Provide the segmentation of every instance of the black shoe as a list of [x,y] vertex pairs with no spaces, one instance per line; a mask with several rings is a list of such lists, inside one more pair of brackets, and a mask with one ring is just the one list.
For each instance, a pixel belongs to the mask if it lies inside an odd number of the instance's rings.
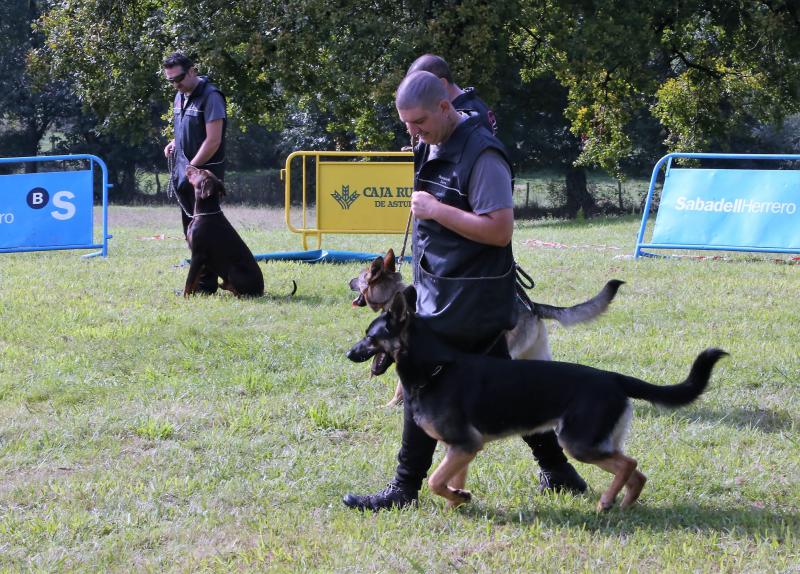
[[402,488],[391,481],[382,491],[371,495],[357,495],[348,493],[343,498],[343,503],[350,508],[361,510],[371,510],[374,512],[385,509],[398,508],[402,508],[417,503],[418,497],[417,492]]
[[539,491],[543,492],[550,490],[558,492],[567,491],[575,494],[579,494],[586,491],[587,485],[572,465],[568,461],[554,467],[546,468],[542,468],[540,472],[540,482]]

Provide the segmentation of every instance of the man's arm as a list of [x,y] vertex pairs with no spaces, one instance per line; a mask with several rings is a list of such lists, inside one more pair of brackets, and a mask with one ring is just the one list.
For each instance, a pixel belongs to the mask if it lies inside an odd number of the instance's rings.
[[427,192],[421,191],[412,192],[411,207],[413,215],[419,219],[433,219],[448,229],[466,238],[477,242],[495,246],[505,246],[511,241],[513,230],[514,221],[512,208],[505,208],[479,215],[475,213],[464,211],[455,207],[441,203],[433,196]]
[[413,192],[411,205],[412,213],[419,219],[433,219],[448,229],[466,238],[477,242],[495,246],[506,246],[511,240],[514,226],[511,169],[502,155],[494,150],[486,150],[477,158],[470,178],[468,194],[469,202],[473,211],[468,212],[440,202],[433,196],[425,192]]
[[222,141],[223,123],[224,119],[217,119],[205,124],[206,130],[206,138],[203,142],[195,155],[189,162],[195,166],[201,166],[210,160],[219,148]]

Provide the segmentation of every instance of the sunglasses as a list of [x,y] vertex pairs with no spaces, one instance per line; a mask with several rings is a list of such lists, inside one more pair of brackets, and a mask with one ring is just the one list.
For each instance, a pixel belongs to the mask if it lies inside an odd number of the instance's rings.
[[179,83],[186,77],[187,73],[188,72],[184,72],[172,78],[166,78],[170,83],[175,84]]

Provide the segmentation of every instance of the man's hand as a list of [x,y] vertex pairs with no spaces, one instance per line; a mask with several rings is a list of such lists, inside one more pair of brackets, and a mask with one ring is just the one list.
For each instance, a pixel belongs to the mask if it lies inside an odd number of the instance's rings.
[[195,155],[190,161],[190,164],[194,166],[203,166],[210,160],[219,148],[222,141],[223,125],[223,118],[206,123],[206,138],[202,143]]
[[511,240],[514,226],[513,209],[509,208],[501,209],[480,215],[441,203],[430,193],[422,191],[413,191],[411,198],[411,210],[414,217],[418,219],[430,219],[434,220],[446,228],[468,239],[489,245],[500,246],[506,246]]
[[169,158],[174,153],[175,145],[175,141],[173,140],[166,145],[164,149],[164,153],[165,157]]
[[415,218],[424,220],[427,219],[436,219],[437,209],[442,205],[434,196],[427,192],[423,191],[414,191],[411,196],[411,212]]

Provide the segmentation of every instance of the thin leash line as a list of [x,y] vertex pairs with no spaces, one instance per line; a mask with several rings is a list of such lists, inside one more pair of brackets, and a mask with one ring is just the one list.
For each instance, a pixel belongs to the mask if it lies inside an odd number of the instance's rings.
[[[175,190],[173,176],[175,168],[174,153],[168,156],[168,166],[170,177],[167,193],[168,197],[175,197],[176,201],[183,212],[188,218],[193,219],[199,216],[204,216],[220,214],[223,213],[221,209],[214,212],[196,213],[193,215],[188,212],[182,203],[176,189]],[[223,162],[215,162],[219,164]]]
[[412,222],[412,214],[409,210],[406,226],[403,244],[400,255],[399,261],[397,265],[397,271],[399,271],[404,261],[404,257],[409,235],[411,220]]
[[[397,271],[399,272],[401,267],[403,263],[409,235],[411,225],[412,217],[412,213],[409,208],[409,212],[406,224],[404,239],[399,261],[397,265]],[[416,138],[413,134],[410,137],[410,141],[412,152],[415,146]]]
[[183,212],[188,218],[192,219],[195,216],[189,213],[181,201],[174,184],[174,177],[175,167],[174,152],[167,157],[168,161],[168,166],[170,177],[167,194],[168,197],[174,197],[179,206]]

